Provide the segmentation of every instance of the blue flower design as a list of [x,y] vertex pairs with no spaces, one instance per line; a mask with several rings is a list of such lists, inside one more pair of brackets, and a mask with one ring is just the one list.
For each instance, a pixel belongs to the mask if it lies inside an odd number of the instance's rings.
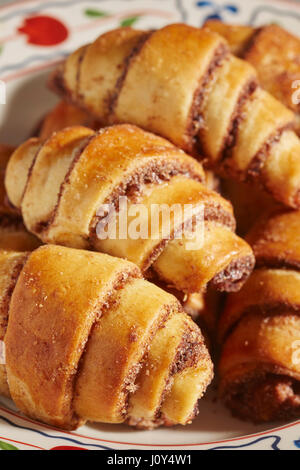
[[267,436],[261,437],[247,443],[241,444],[241,443],[234,445],[225,445],[212,448],[209,450],[226,450],[224,449],[230,450],[246,448],[252,448],[256,446],[258,446],[263,442],[265,443],[264,447],[265,449],[276,450],[280,450],[279,445],[281,441],[281,437],[276,435],[271,435]]
[[296,440],[295,439],[294,444],[295,446],[300,449],[300,439]]
[[200,8],[209,7],[212,9],[212,13],[205,17],[204,21],[212,19],[222,20],[222,13],[227,11],[233,14],[237,14],[239,10],[238,6],[231,4],[219,5],[217,4],[213,1],[199,1],[195,4]]

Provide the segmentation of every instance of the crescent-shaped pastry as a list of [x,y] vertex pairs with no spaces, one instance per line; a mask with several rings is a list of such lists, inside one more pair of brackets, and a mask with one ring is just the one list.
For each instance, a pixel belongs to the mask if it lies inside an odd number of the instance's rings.
[[99,37],[94,42],[75,51],[53,74],[50,81],[52,88],[62,96],[87,110],[105,125],[115,123],[131,123],[165,137],[187,152],[205,160],[208,165],[223,174],[245,181],[251,180],[261,183],[273,196],[285,205],[296,208],[300,207],[300,140],[291,129],[294,124],[294,114],[271,95],[259,86],[255,69],[247,62],[232,55],[226,42],[222,37],[206,29],[199,29],[183,24],[174,24],[151,32],[139,31],[128,28],[114,30]]
[[220,393],[226,403],[237,416],[259,422],[281,419],[300,418],[300,272],[300,248],[299,238],[300,212],[282,212],[256,224],[247,238],[253,247],[257,260],[257,267],[243,289],[235,295],[230,295],[219,323],[219,338],[223,344],[219,366],[220,382]]
[[[26,227],[45,242],[99,251],[130,260],[136,264],[146,273],[152,268],[160,278],[178,290],[188,293],[203,291],[208,283],[212,283],[218,290],[237,291],[245,281],[253,268],[254,260],[253,254],[248,244],[234,233],[235,221],[230,203],[205,185],[205,174],[200,164],[164,139],[130,125],[117,125],[96,132],[84,127],[72,127],[53,134],[45,143],[36,138],[30,139],[18,148],[11,157],[6,174],[6,186],[10,202],[21,210]],[[116,219],[116,232],[105,236],[110,209],[121,216]],[[146,233],[131,232],[139,224],[146,228]],[[120,196],[126,198],[125,210],[121,212]],[[185,207],[192,208],[193,215],[188,212],[183,224]],[[161,216],[152,209],[163,208]],[[137,219],[135,210],[144,208]],[[124,218],[128,224],[122,233]],[[101,207],[106,208],[106,212],[98,212]],[[163,217],[164,209],[168,213]]]
[[0,367],[0,392],[12,398],[18,408],[28,416],[46,423],[66,429],[73,429],[88,421],[111,423],[127,422],[132,425],[149,428],[161,425],[188,424],[197,413],[197,402],[212,379],[212,364],[199,328],[183,311],[177,299],[156,286],[143,279],[138,268],[130,262],[103,254],[45,244],[30,254],[0,252],[0,340],[4,341],[6,352],[6,363]]

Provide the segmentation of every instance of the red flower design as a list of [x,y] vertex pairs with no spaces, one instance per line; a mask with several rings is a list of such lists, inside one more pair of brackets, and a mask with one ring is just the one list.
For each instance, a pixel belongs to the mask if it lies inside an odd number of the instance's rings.
[[56,45],[63,42],[67,38],[69,33],[67,28],[61,21],[49,16],[37,15],[39,16],[34,16],[24,19],[22,26],[18,28],[18,32],[22,33],[27,35],[27,41],[28,43],[40,46],[51,46]]
[[87,450],[85,449],[80,447],[70,446],[59,446],[55,447],[49,450],[56,450],[54,451],[61,450]]

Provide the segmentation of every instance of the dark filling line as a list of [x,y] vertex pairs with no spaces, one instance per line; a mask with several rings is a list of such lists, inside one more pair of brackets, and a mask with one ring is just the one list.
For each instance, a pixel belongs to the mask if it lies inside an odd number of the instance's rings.
[[[195,227],[196,217],[193,217],[189,220],[185,221],[180,227],[176,227],[170,235],[169,238],[163,239],[158,243],[154,249],[151,254],[145,262],[143,267],[143,271],[148,270],[151,266],[157,259],[162,252],[165,247],[170,241],[174,239],[177,233],[181,233],[184,227],[187,229],[192,229]],[[235,230],[235,222],[231,214],[226,212],[219,206],[212,205],[206,204],[204,211],[204,222],[211,221],[215,221],[216,223],[220,223],[226,227],[230,228],[231,230]],[[162,280],[168,283],[170,281],[162,278]],[[197,216],[197,214],[194,215]]]
[[[193,167],[188,164],[184,164],[180,161],[176,161],[176,158],[168,160],[156,159],[147,164],[142,168],[138,168],[134,173],[127,176],[122,182],[103,203],[113,205],[116,211],[119,209],[118,204],[119,197],[126,196],[133,200],[137,198],[141,191],[141,187],[145,184],[158,184],[169,181],[173,177],[177,175],[181,175],[203,183],[200,174],[194,171]],[[97,225],[105,215],[100,217],[100,216],[95,215],[90,224],[90,234],[89,238],[91,246],[92,247],[96,238],[97,238],[96,229]],[[169,154],[171,149],[167,149]]]
[[242,51],[239,55],[239,57],[245,60],[247,60],[245,57],[255,45],[256,41],[261,33],[264,29],[264,27],[258,27],[260,28],[256,28],[252,35],[251,35],[249,39],[246,43]]
[[[29,255],[24,256],[22,260],[18,261],[16,265],[14,266],[9,286],[7,287],[6,292],[2,295],[1,306],[1,310],[4,314],[2,316],[3,322],[0,326],[6,331],[8,325],[9,317],[9,308],[11,300],[12,295],[16,285],[18,279],[25,264],[27,260]],[[0,338],[2,340],[5,338]]]
[[300,305],[290,303],[281,301],[273,302],[273,303],[257,305],[252,305],[246,308],[241,312],[239,317],[228,327],[226,331],[222,337],[222,345],[227,340],[238,326],[241,321],[245,318],[254,314],[258,314],[264,318],[268,317],[283,316],[287,317],[293,315],[300,316]]
[[138,374],[144,365],[147,361],[148,350],[149,351],[151,347],[151,343],[155,335],[161,329],[165,327],[165,323],[167,322],[171,315],[182,310],[182,308],[179,302],[176,301],[172,304],[167,304],[163,305],[161,309],[163,313],[160,318],[158,323],[154,324],[152,328],[151,334],[149,335],[147,343],[143,346],[144,354],[142,360],[138,364],[134,365],[127,378],[123,388],[123,393],[126,397],[125,404],[121,412],[122,416],[127,419],[128,424],[132,426],[136,426],[142,428],[147,428],[151,427],[151,424],[145,425],[144,426],[140,423],[149,421],[142,419],[137,419],[129,415],[128,417],[128,412],[130,404],[130,393],[134,394],[135,389],[137,386],[135,383],[138,378]]
[[69,390],[69,396],[72,397],[70,405],[70,411],[72,418],[73,423],[76,424],[82,421],[82,418],[77,415],[74,409],[74,401],[76,393],[76,380],[80,374],[82,367],[84,357],[88,344],[90,338],[92,334],[95,327],[105,312],[109,310],[111,304],[114,300],[117,291],[123,289],[127,283],[131,282],[132,280],[140,277],[140,273],[138,268],[131,268],[131,271],[124,272],[119,274],[116,278],[110,291],[106,293],[105,297],[100,304],[99,309],[95,316],[93,323],[85,341],[80,347],[81,351],[80,358],[78,362],[76,370],[70,378],[69,381],[69,385],[66,386],[66,390]]
[[108,106],[110,118],[110,120],[113,120],[114,113],[117,105],[118,99],[126,79],[129,70],[131,65],[138,56],[141,51],[146,43],[153,33],[153,31],[149,31],[144,33],[139,40],[135,47],[133,47],[129,55],[125,58],[123,63],[124,67],[123,71],[120,77],[118,78],[114,88],[114,92],[110,98]]
[[226,44],[222,44],[217,47],[213,58],[208,68],[203,77],[201,77],[199,85],[194,94],[193,100],[188,119],[187,134],[190,143],[188,148],[186,150],[197,156],[202,153],[201,143],[198,137],[199,130],[204,126],[203,110],[205,102],[205,98],[208,92],[214,73],[218,69],[229,54],[229,50]]
[[300,409],[300,384],[297,379],[274,372],[270,366],[263,364],[253,373],[243,378],[240,382],[236,381],[232,384],[228,383],[224,390],[221,393],[221,397],[229,408],[230,408],[235,416],[257,423],[265,421],[284,420],[288,420],[299,417]]
[[[291,260],[293,259],[287,260],[286,258],[282,259],[279,257],[270,257],[258,256],[260,257],[256,259],[256,268],[264,268],[275,269],[290,270],[300,272],[300,261],[296,260]],[[287,256],[283,254],[282,256]]]
[[219,273],[212,279],[211,283],[215,288],[221,292],[238,292],[242,286],[251,274],[255,264],[255,260],[253,256],[247,256],[249,257],[240,258],[231,262],[228,267]]
[[22,202],[27,189],[31,175],[32,175],[33,169],[40,151],[43,148],[43,144],[41,144],[39,148],[37,150],[34,157],[31,165],[28,171],[26,183],[24,189],[21,200]]
[[0,212],[0,228],[3,229],[13,229],[20,230],[25,229],[21,216],[17,214],[1,213],[1,210]]
[[287,130],[292,128],[292,124],[289,124],[278,129],[271,135],[254,157],[248,167],[247,172],[247,179],[249,180],[257,178],[261,172],[269,155],[271,151],[273,146],[280,141],[282,134]]
[[41,233],[47,230],[53,223],[55,219],[63,193],[65,186],[69,183],[69,179],[72,171],[76,164],[79,160],[82,154],[91,141],[98,136],[98,132],[90,136],[82,138],[78,148],[75,153],[73,160],[70,165],[69,169],[65,176],[60,188],[56,204],[53,210],[48,219],[44,221],[39,221],[34,228],[35,233]]
[[244,119],[243,111],[243,107],[253,94],[257,88],[258,84],[256,80],[252,80],[246,84],[237,102],[235,110],[231,118],[231,121],[229,125],[227,137],[224,139],[223,150],[221,160],[223,162],[231,157],[233,148],[236,146],[240,124]]
[[[167,421],[161,411],[161,407],[167,395],[170,391],[172,387],[172,379],[174,375],[183,371],[188,368],[192,368],[200,361],[201,357],[206,358],[206,349],[201,335],[195,329],[188,327],[183,333],[181,341],[169,369],[169,376],[165,384],[165,387],[160,398],[160,403],[158,407],[153,420],[139,418],[141,419],[129,418],[129,424],[140,429],[151,429],[163,425],[167,425]],[[191,420],[197,414],[198,410],[197,403],[191,415]]]
[[200,334],[190,327],[184,332],[184,333],[180,344],[177,351],[171,370],[171,375],[177,374],[188,368],[194,367],[200,360],[204,355],[204,347],[202,338]]

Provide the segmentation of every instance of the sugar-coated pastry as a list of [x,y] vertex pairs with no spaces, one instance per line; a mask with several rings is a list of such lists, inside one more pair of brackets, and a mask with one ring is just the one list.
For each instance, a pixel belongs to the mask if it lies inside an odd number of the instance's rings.
[[299,84],[300,76],[300,39],[276,24],[267,25],[256,28],[250,26],[232,25],[215,20],[210,20],[205,23],[205,27],[211,31],[216,32],[222,36],[228,41],[231,51],[236,55],[246,60],[254,66],[258,74],[259,80],[263,88],[296,113],[295,127],[299,134],[300,126],[299,120],[300,112],[300,88]]
[[205,161],[207,165],[220,173],[244,181],[250,181],[262,184],[277,200],[290,207],[300,208],[300,140],[292,129],[294,125],[294,113],[259,86],[257,73],[251,64],[232,55],[224,38],[206,28],[200,29],[183,24],[173,24],[154,31],[140,31],[129,28],[117,29],[102,35],[92,43],[82,47],[69,56],[66,61],[51,75],[50,86],[64,98],[86,109],[104,125],[115,123],[132,123],[166,138],[182,149]]
[[239,417],[258,422],[298,418],[300,417],[300,277],[299,269],[300,263],[300,245],[299,241],[300,211],[280,212],[259,222],[250,232],[247,239],[252,246],[257,259],[257,267],[242,290],[234,295],[230,295],[219,323],[219,340],[223,344],[219,366],[220,384],[220,394],[227,405]]
[[[253,253],[248,244],[234,233],[235,222],[231,204],[206,186],[206,178],[201,164],[165,140],[131,125],[116,125],[96,132],[83,126],[72,127],[55,133],[45,142],[37,138],[29,140],[16,149],[9,162],[6,174],[6,187],[11,204],[21,209],[26,228],[44,242],[99,251],[130,260],[136,264],[146,273],[152,268],[160,278],[178,290],[188,293],[202,292],[209,282],[222,291],[237,291],[248,277],[254,265]],[[116,217],[116,230],[112,236],[104,235],[111,211],[99,213],[99,207],[113,207],[116,213],[120,213],[119,196],[126,196],[127,204],[120,218]],[[142,206],[145,210],[139,217],[139,224],[147,228],[145,233],[131,235],[130,230],[137,220],[136,205]],[[167,217],[157,217],[151,209],[162,206],[171,210]],[[185,207],[192,207],[194,214],[187,212],[184,224],[186,230],[182,231]],[[123,235],[121,231],[123,219],[127,221]]]
[[26,251],[30,251],[39,246],[40,244],[39,240],[32,234],[26,230],[22,221],[19,211],[10,204],[7,196],[4,183],[6,167],[9,159],[14,150],[14,148],[8,145],[0,144],[0,250]]
[[89,113],[78,107],[64,101],[60,101],[54,108],[50,110],[42,120],[41,124],[39,126],[37,135],[43,140],[49,138],[54,132],[70,126],[79,125],[87,126],[94,129],[98,129],[99,125],[96,120],[91,117]]
[[183,311],[177,299],[144,279],[136,266],[129,262],[103,254],[46,244],[31,253],[0,252],[0,340],[4,341],[6,352],[6,364],[0,367],[0,392],[13,400],[18,408],[29,417],[66,429],[74,429],[88,421],[111,423],[124,423],[144,428],[152,428],[160,425],[189,424],[197,413],[197,404],[212,379],[213,367],[199,328]]

